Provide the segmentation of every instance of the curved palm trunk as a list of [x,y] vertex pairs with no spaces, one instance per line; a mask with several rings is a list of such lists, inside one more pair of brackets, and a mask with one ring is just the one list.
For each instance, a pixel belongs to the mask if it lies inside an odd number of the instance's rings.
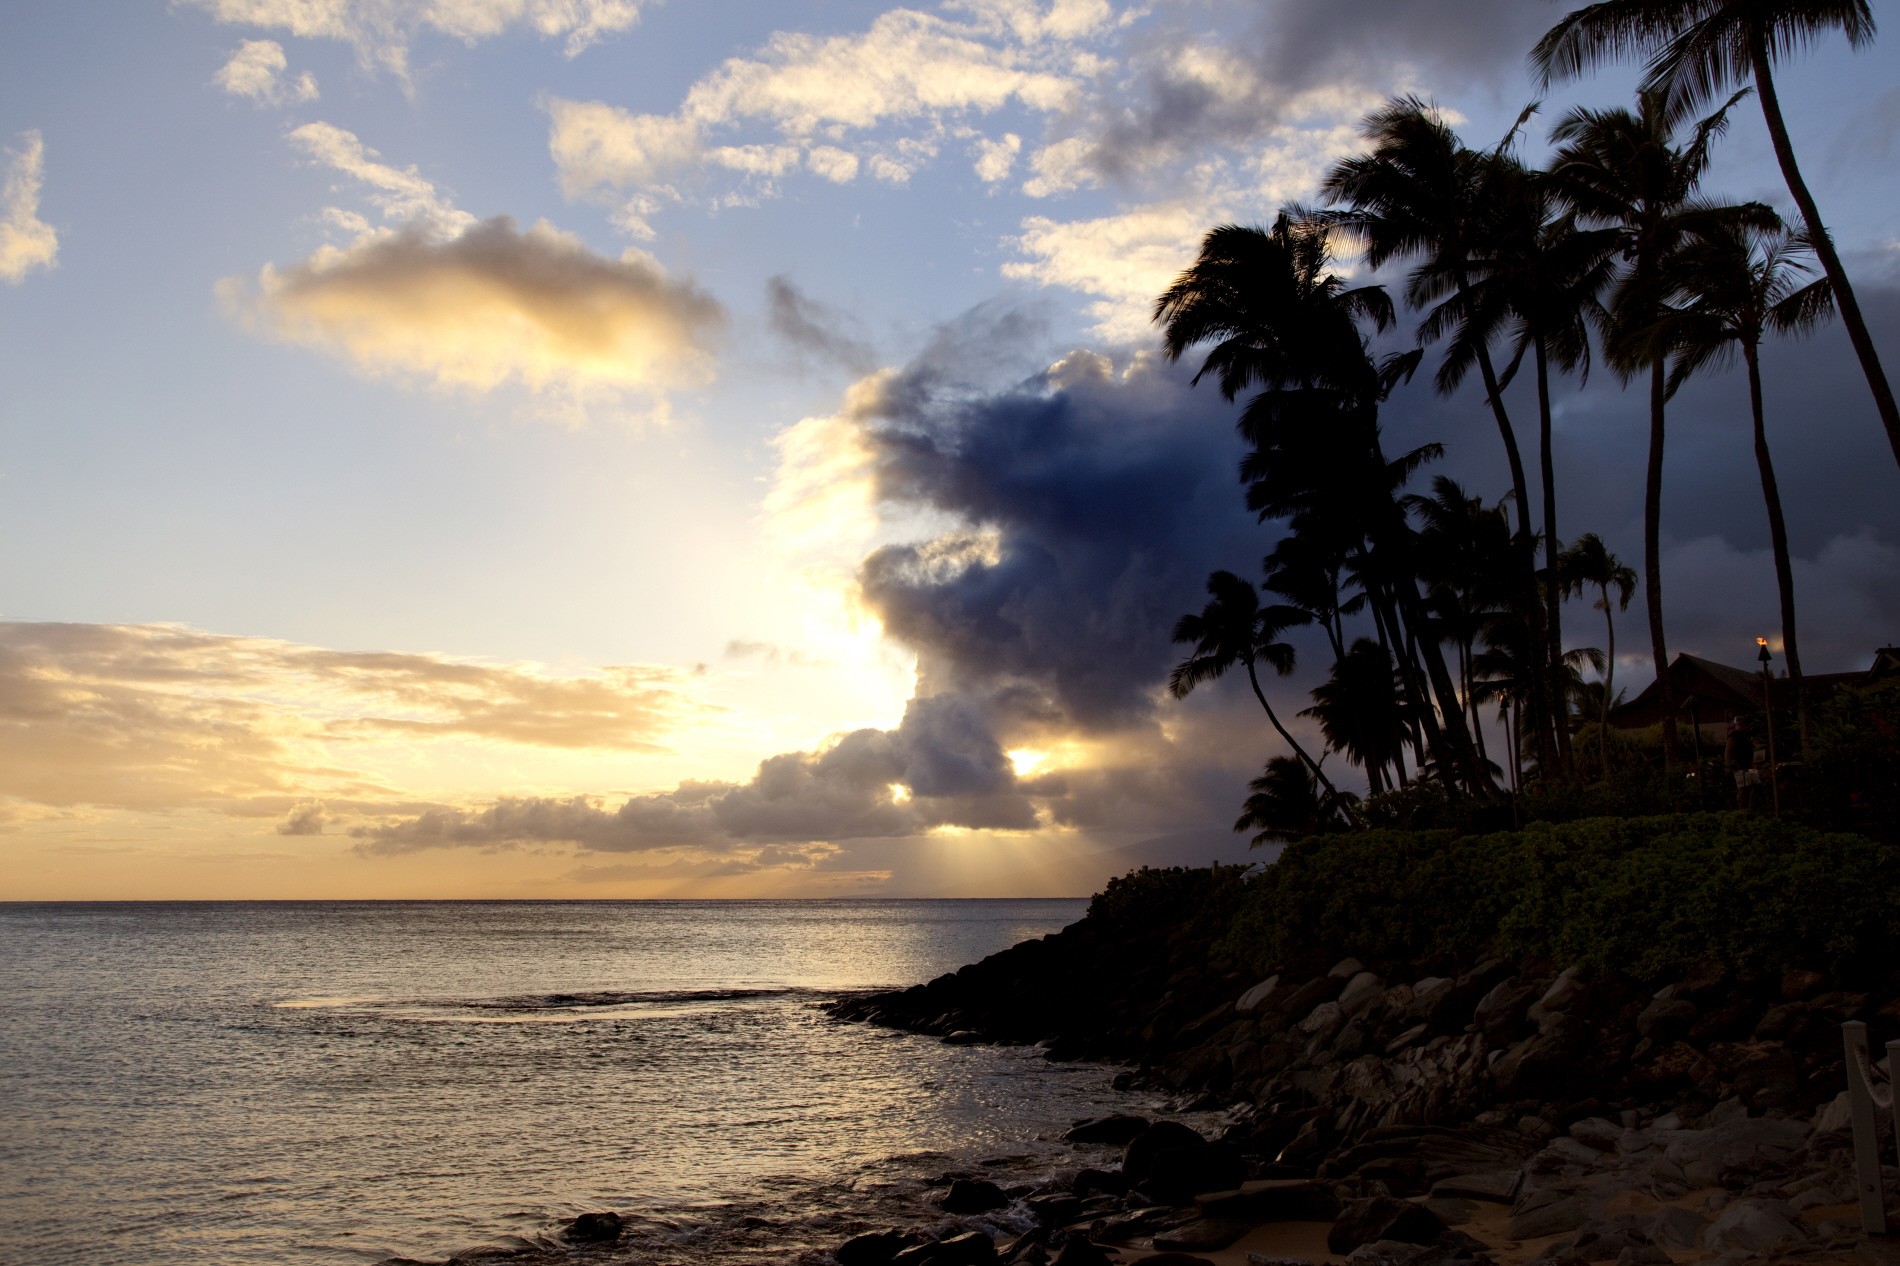
[[1768,514],[1779,595],[1784,652],[1795,696],[1799,729],[1805,745],[1808,728],[1806,704],[1796,635],[1794,585],[1786,527],[1765,432],[1764,412],[1757,347],[1752,341],[1743,341],[1743,351],[1748,375],[1753,426],[1754,448]]
[[1765,34],[1758,23],[1750,23],[1749,46],[1756,87],[1773,146],[1787,186],[1801,212],[1815,251],[1821,262],[1843,322],[1866,377],[1897,462],[1900,462],[1900,409],[1880,363],[1876,349],[1839,256],[1823,224],[1818,207],[1798,168],[1773,82]]
[[1664,362],[1659,358],[1652,362],[1650,392],[1651,425],[1646,476],[1644,519],[1644,589],[1656,676],[1663,713],[1663,739],[1665,772],[1672,768],[1677,732],[1673,688],[1667,672],[1668,659],[1665,639],[1660,571],[1660,525],[1664,447],[1665,397]]
[[1315,761],[1283,725],[1261,689],[1253,661],[1248,659],[1245,664],[1252,689],[1273,727],[1312,773],[1330,796],[1337,796],[1337,791]]
[[1572,765],[1564,684],[1557,559],[1560,545],[1557,529],[1556,489],[1554,475],[1553,431],[1546,348],[1541,336],[1533,342],[1539,403],[1540,471],[1542,490],[1546,579],[1543,587],[1544,621],[1543,669],[1550,703],[1550,734],[1539,734],[1540,749],[1554,745],[1555,764],[1539,763],[1547,770],[1569,773]]

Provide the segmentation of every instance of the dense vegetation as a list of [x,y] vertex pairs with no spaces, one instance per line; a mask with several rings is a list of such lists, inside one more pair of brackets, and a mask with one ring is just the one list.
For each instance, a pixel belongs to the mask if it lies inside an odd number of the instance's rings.
[[1540,824],[1486,835],[1378,830],[1310,839],[1288,847],[1277,864],[1249,873],[1243,868],[1144,870],[1112,881],[1091,905],[1090,918],[1138,937],[1142,923],[1180,918],[1218,946],[1223,957],[1255,970],[1321,971],[1350,954],[1377,970],[1462,969],[1489,956],[1583,964],[1649,980],[1712,956],[1749,971],[1774,972],[1793,966],[1843,972],[1885,971],[1900,943],[1900,855],[1865,838],[1732,812]]
[[[1733,356],[1749,375],[1752,437],[1781,596],[1781,649],[1794,689],[1781,755],[1850,754],[1825,727],[1866,723],[1812,718],[1802,680],[1791,552],[1767,437],[1761,346],[1770,336],[1802,334],[1839,311],[1900,459],[1900,418],[1848,283],[1795,162],[1772,83],[1774,58],[1828,31],[1863,45],[1874,32],[1865,0],[1818,4],[1797,0],[1605,0],[1567,15],[1536,48],[1532,62],[1549,79],[1576,73],[1615,54],[1648,56],[1650,73],[1632,109],[1572,110],[1556,119],[1543,167],[1520,155],[1533,108],[1499,141],[1468,147],[1430,104],[1398,97],[1364,120],[1365,152],[1338,163],[1322,182],[1323,208],[1288,207],[1270,227],[1219,226],[1155,306],[1171,359],[1195,353],[1229,401],[1247,397],[1237,424],[1250,449],[1240,468],[1248,507],[1281,529],[1256,582],[1226,570],[1209,577],[1207,606],[1180,618],[1173,635],[1190,650],[1169,681],[1177,697],[1241,667],[1280,742],[1235,824],[1261,841],[1450,818],[1469,828],[1592,811],[1622,814],[1720,805],[1682,769],[1695,744],[1679,735],[1665,677],[1661,733],[1648,743],[1622,741],[1604,724],[1615,697],[1615,615],[1632,601],[1639,576],[1590,533],[1562,536],[1551,437],[1555,382],[1600,363],[1642,387],[1650,426],[1642,583],[1652,659],[1659,677],[1668,661],[1660,556],[1665,422],[1669,400],[1689,378]],[[1430,443],[1393,455],[1382,444],[1381,409],[1394,407],[1430,355],[1435,389],[1450,394],[1474,376],[1496,424],[1512,480],[1496,501],[1440,476],[1424,494],[1406,490],[1443,449]],[[1803,220],[1792,228],[1763,203],[1727,204],[1701,187],[1731,113],[1754,92]],[[1260,670],[1294,671],[1291,628],[1321,629],[1333,660],[1308,709],[1326,744],[1316,757],[1289,730],[1260,685]],[[1349,285],[1333,268],[1340,249],[1356,250],[1370,270],[1405,267],[1402,306],[1380,284]],[[1564,637],[1565,600],[1582,598],[1604,613],[1604,649]],[[1808,791],[1843,805],[1862,788],[1833,768],[1816,774]],[[1362,770],[1368,798],[1339,790],[1323,764],[1331,752]],[[1487,746],[1487,712],[1502,726],[1503,744]],[[1861,713],[1895,715],[1890,701]]]

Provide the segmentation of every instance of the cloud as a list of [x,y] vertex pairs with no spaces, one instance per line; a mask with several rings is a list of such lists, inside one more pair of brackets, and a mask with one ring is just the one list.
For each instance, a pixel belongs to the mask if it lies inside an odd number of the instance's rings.
[[844,314],[807,296],[787,277],[779,274],[767,281],[768,319],[771,331],[809,359],[840,365],[861,375],[870,372],[875,357],[867,344],[842,332],[846,321]]
[[412,166],[400,169],[381,161],[377,151],[364,145],[355,134],[322,121],[299,126],[288,133],[286,138],[313,161],[343,173],[367,188],[366,198],[388,220],[448,232],[463,230],[474,224],[474,217],[457,208]]
[[[747,126],[768,128],[780,138],[769,145],[774,178],[792,170],[782,148],[789,146],[812,172],[839,184],[855,179],[862,165],[886,182],[902,183],[936,152],[935,134],[954,118],[1018,107],[1046,114],[1065,107],[1100,64],[1072,47],[1109,29],[1112,14],[1102,0],[1061,0],[1050,8],[1009,0],[953,5],[963,21],[901,8],[879,14],[863,31],[829,36],[777,31],[754,56],[731,58],[693,84],[672,114],[637,114],[600,101],[549,100],[550,149],[568,197],[649,191],[709,163],[751,173],[751,167],[731,161],[731,152],[752,153],[756,145],[716,146],[713,137]],[[984,150],[978,162],[992,171],[1021,145],[1014,135]],[[897,124],[913,129],[909,136],[872,136],[862,154],[845,147],[852,140]]]
[[57,262],[58,238],[54,228],[37,217],[43,178],[44,143],[41,134],[35,129],[20,134],[21,150],[6,150],[9,159],[4,184],[0,186],[0,278],[17,285],[35,268],[52,269]]
[[672,279],[649,256],[631,251],[617,261],[591,253],[578,239],[540,222],[522,231],[506,216],[471,225],[446,239],[425,223],[365,235],[344,248],[326,247],[301,264],[282,270],[266,265],[253,285],[227,281],[224,297],[243,320],[273,337],[345,356],[366,373],[422,377],[440,386],[488,390],[510,382],[585,399],[599,393],[654,392],[703,382],[711,377],[710,341],[724,325],[724,312],[718,302],[690,282]]
[[283,77],[288,65],[287,57],[281,45],[272,40],[245,40],[213,78],[216,84],[230,94],[248,97],[258,104],[279,106],[316,100],[319,94],[314,75],[306,70],[287,82]]
[[475,743],[513,750],[652,752],[707,710],[687,693],[684,675],[662,668],[620,667],[558,677],[531,665],[496,665],[425,654],[343,651],[159,625],[0,623],[0,796],[34,804],[162,811],[197,807],[232,814],[281,816],[292,834],[324,822],[305,802],[323,800],[327,813],[415,811],[414,800],[384,782],[385,771],[362,767],[377,746],[400,742],[414,755],[433,743]]
[[545,38],[563,38],[567,57],[574,57],[601,37],[630,29],[638,20],[642,5],[636,0],[182,0],[224,23],[283,30],[299,38],[337,40],[351,45],[364,65],[375,65],[406,78],[410,46],[419,34],[427,32],[471,43],[521,26]]
[[997,184],[1008,177],[1022,146],[1021,137],[1014,133],[1005,133],[1000,139],[979,139],[973,149],[974,160],[973,169],[978,178],[986,184]]

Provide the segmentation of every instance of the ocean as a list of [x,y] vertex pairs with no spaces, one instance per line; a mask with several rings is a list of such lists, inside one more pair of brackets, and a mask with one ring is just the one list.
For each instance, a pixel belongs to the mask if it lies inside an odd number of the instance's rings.
[[[1023,1182],[1079,1160],[1056,1138],[1074,1119],[1142,1105],[1111,1089],[1108,1067],[1044,1062],[1034,1050],[960,1046],[827,1019],[817,1006],[842,991],[913,984],[1080,918],[1083,900],[0,904],[0,1260],[12,1266],[167,1266],[172,1263],[372,1263],[395,1257],[435,1261],[476,1247],[557,1255],[559,1226],[584,1210],[615,1210],[629,1221],[620,1247],[590,1260],[665,1263],[808,1261],[862,1229],[930,1221],[930,1177],[970,1166]],[[1008,1232],[1007,1214],[990,1215],[990,1230]]]

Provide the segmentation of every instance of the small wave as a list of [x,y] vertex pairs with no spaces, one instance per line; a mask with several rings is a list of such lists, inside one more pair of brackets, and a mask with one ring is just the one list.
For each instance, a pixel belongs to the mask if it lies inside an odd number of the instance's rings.
[[659,1012],[676,1012],[679,1008],[820,994],[824,991],[798,987],[724,987],[718,988],[623,991],[588,991],[516,995],[491,998],[399,998],[326,995],[279,1000],[271,1005],[279,1009],[336,1011],[378,1014],[398,1019],[463,1020],[495,1022],[627,1018]]

